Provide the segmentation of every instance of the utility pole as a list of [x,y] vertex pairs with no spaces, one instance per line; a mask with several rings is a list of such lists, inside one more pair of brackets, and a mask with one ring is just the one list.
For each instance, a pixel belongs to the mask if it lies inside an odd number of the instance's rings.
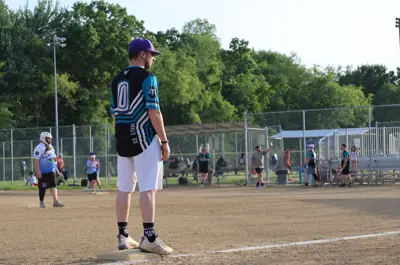
[[67,40],[64,38],[59,37],[55,34],[54,34],[52,43],[48,43],[48,46],[53,46],[53,50],[54,70],[54,87],[55,113],[55,117],[56,141],[56,154],[58,155],[60,154],[59,137],[58,113],[58,104],[57,93],[58,95],[57,88],[57,79],[56,58],[56,49],[57,47],[61,47],[63,48],[67,46],[64,42]]
[[399,29],[399,45],[400,43],[400,18],[396,18],[395,21],[396,25],[395,23],[395,27]]

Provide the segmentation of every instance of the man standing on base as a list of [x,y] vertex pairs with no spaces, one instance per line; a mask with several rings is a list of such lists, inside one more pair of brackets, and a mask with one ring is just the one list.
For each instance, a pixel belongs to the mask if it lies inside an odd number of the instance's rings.
[[40,203],[40,208],[46,208],[44,200],[46,189],[50,188],[53,199],[53,207],[64,207],[65,205],[58,200],[57,188],[56,179],[57,165],[56,156],[53,148],[51,144],[52,136],[49,132],[42,132],[40,135],[40,143],[35,147],[34,152],[34,166],[37,174],[38,180],[38,184]]
[[[118,250],[138,248],[142,251],[166,255],[173,253],[173,249],[165,245],[156,233],[154,225],[155,219],[155,196],[159,183],[159,173],[162,161],[169,159],[170,151],[164,126],[163,117],[160,108],[158,94],[158,85],[156,77],[148,71],[155,61],[155,56],[160,54],[149,40],[140,37],[131,42],[128,49],[130,65],[121,71],[113,80],[111,84],[111,112],[114,118],[118,169],[116,207],[118,230]],[[131,195],[134,190],[138,181],[140,191],[139,202],[143,223],[144,234],[140,244],[131,238],[128,232],[128,219],[130,207]]]

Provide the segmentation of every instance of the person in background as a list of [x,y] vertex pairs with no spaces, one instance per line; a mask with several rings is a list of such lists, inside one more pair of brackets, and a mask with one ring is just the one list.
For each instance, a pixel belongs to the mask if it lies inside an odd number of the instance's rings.
[[349,181],[348,182],[350,188],[352,185],[352,179],[350,173],[350,161],[351,159],[349,153],[346,149],[347,148],[346,144],[341,144],[342,158],[341,163],[341,167],[339,173],[342,177],[341,179],[342,181],[340,187],[345,187],[345,181]]
[[355,171],[357,170],[357,166],[359,158],[359,152],[357,150],[356,146],[353,146],[351,149],[351,160],[352,170]]
[[63,175],[65,182],[68,178],[68,173],[65,169],[65,165],[63,159],[63,155],[60,153],[61,154],[57,157],[56,161],[57,159],[57,169],[59,173]]
[[203,148],[203,144],[201,144],[199,150],[199,167],[200,175],[201,185],[205,185],[207,183],[207,179],[209,168],[209,161],[210,157],[209,148],[209,144],[207,144],[207,148]]
[[28,176],[27,182],[26,182],[28,186],[29,183],[29,186],[33,186],[37,187],[38,186],[37,179],[34,175],[33,171],[32,173],[31,171]]
[[288,148],[285,150],[284,157],[284,166],[289,170],[289,174],[291,171],[291,163],[290,158],[291,158],[290,154],[290,150]]
[[[96,183],[99,189],[98,191],[102,191],[101,183],[99,178],[100,170],[100,162],[94,152],[90,152],[90,153],[84,168],[85,173],[87,176],[89,175],[88,170],[89,169],[88,165],[88,161],[91,161],[93,158],[94,157],[96,164],[96,168],[95,166],[96,172],[95,170],[96,176]],[[97,186],[93,187],[92,188],[92,184],[88,177],[87,187],[83,190],[88,191],[92,190]],[[93,169],[89,171],[94,171]]]
[[21,167],[20,167],[22,179],[25,183],[26,182],[25,173],[27,170],[26,162],[24,161],[21,162]]
[[251,174],[257,174],[258,177],[257,180],[256,188],[264,188],[263,177],[262,178],[264,167],[264,156],[269,152],[272,150],[272,142],[271,142],[269,147],[267,150],[263,151],[261,150],[261,146],[257,145],[255,148],[256,151],[253,154],[251,158]]
[[87,161],[86,166],[86,171],[88,179],[88,184],[90,189],[91,188],[93,193],[97,192],[96,191],[95,189],[96,187],[97,181],[98,159],[97,161],[96,156],[94,153],[90,153],[90,155]]
[[306,166],[305,164],[306,169],[306,173],[305,186],[308,186],[309,179],[310,175],[315,176],[316,158],[316,154],[314,150],[314,145],[312,144],[308,144],[307,147],[308,148],[306,156]]

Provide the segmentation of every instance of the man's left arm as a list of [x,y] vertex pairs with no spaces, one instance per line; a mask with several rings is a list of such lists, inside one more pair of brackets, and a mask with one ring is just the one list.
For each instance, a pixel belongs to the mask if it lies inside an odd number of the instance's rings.
[[157,78],[153,75],[149,75],[145,80],[142,85],[142,90],[144,95],[145,101],[145,107],[148,112],[150,120],[155,131],[162,143],[162,160],[168,159],[170,155],[170,150],[164,124],[163,116],[161,112],[160,107],[158,95],[158,85]]

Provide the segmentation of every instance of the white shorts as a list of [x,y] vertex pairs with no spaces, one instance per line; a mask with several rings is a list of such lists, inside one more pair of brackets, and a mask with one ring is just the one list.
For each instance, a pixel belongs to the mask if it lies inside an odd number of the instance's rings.
[[118,171],[117,186],[120,192],[134,192],[137,182],[139,185],[139,191],[142,192],[153,190],[158,190],[161,183],[162,188],[162,174],[161,145],[158,137],[156,136],[146,150],[142,153],[134,157],[124,157],[118,156],[117,165]]

